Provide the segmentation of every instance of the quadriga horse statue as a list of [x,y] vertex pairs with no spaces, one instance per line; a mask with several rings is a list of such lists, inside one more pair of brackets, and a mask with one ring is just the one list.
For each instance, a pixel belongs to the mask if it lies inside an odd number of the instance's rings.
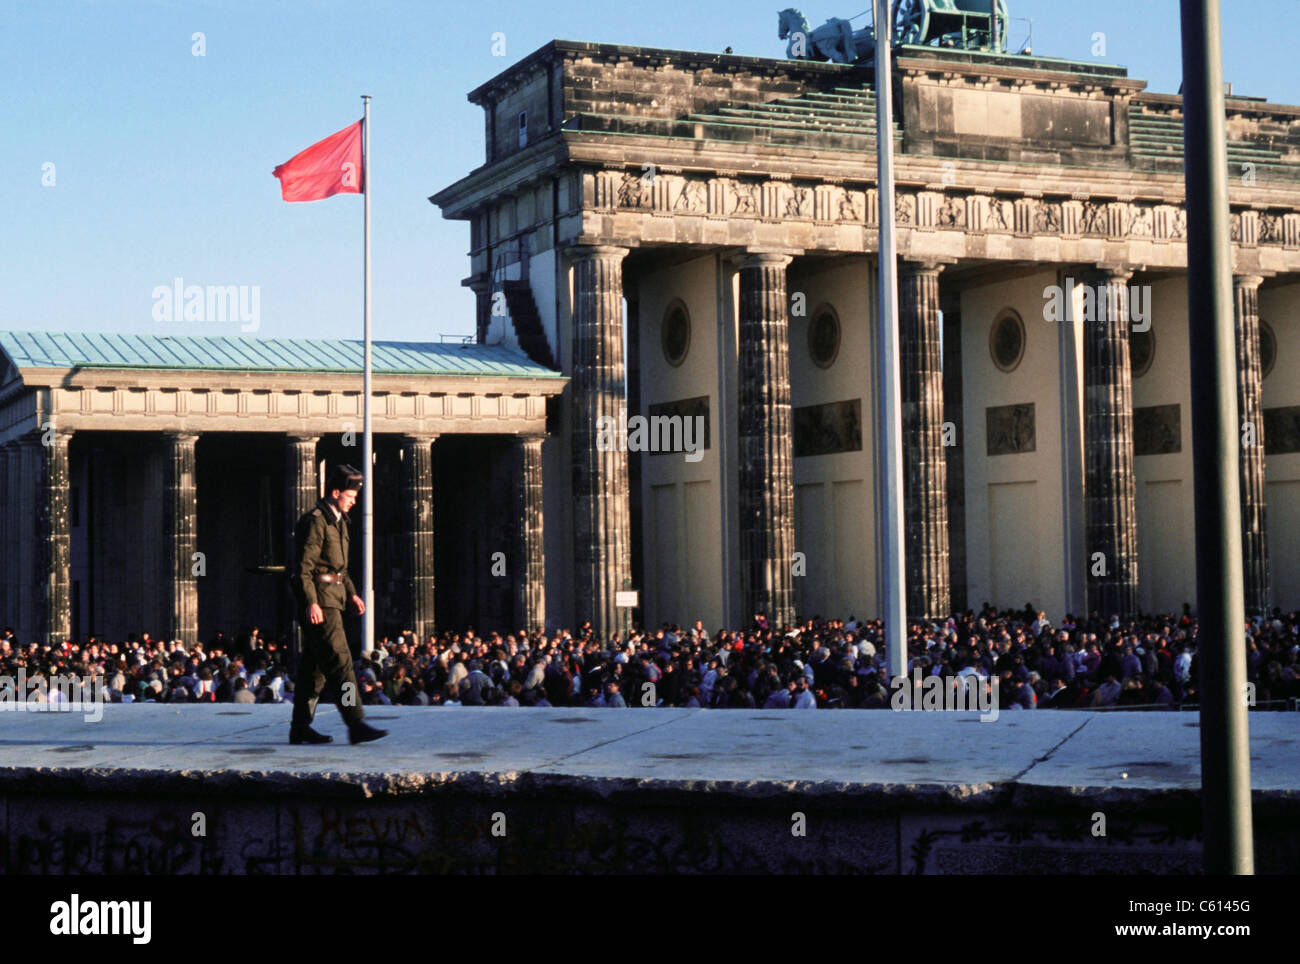
[[836,63],[851,64],[874,52],[874,38],[870,28],[855,32],[847,19],[831,18],[823,25],[810,31],[807,21],[801,12],[791,7],[778,12],[778,39],[788,39],[786,56],[794,59],[829,60]]

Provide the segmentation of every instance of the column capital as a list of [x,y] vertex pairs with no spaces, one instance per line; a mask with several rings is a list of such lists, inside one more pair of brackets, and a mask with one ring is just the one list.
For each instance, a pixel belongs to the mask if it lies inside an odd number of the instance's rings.
[[1233,279],[1233,283],[1234,287],[1250,290],[1257,290],[1265,279],[1266,275],[1262,274],[1234,274]]
[[730,259],[738,268],[761,268],[765,267],[782,268],[787,267],[792,261],[794,257],[803,254],[802,250],[791,249],[761,248],[747,248],[730,254]]
[[162,437],[172,442],[189,442],[194,443],[199,439],[200,433],[189,431],[168,429],[161,432]]
[[400,434],[399,439],[400,443],[405,444],[431,444],[439,438],[441,433],[435,432],[408,432]]
[[[72,429],[61,428],[51,425],[45,427],[33,429],[13,440],[16,444],[33,446],[50,447],[61,444],[66,445],[71,439],[74,433]],[[47,443],[45,439],[47,433],[51,433],[53,438],[52,442]]]
[[290,431],[285,433],[285,438],[286,442],[306,444],[314,444],[319,443],[321,436],[317,434]]
[[938,275],[947,267],[956,263],[956,258],[938,258],[908,259],[901,259],[901,271],[906,274],[913,275]]
[[1135,265],[1124,263],[1106,262],[1093,264],[1086,269],[1086,273],[1102,276],[1107,284],[1127,283],[1137,269]]
[[532,443],[540,444],[546,440],[550,436],[544,433],[520,433],[512,436],[512,441],[519,444]]
[[630,252],[630,248],[618,245],[602,244],[575,244],[565,250],[571,262],[603,259],[621,262]]

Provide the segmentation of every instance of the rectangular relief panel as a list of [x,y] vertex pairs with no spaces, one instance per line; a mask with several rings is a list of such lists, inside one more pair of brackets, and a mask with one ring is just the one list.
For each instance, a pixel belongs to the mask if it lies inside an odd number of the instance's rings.
[[801,407],[793,409],[793,438],[794,457],[799,457],[834,454],[862,450],[861,399],[853,399],[844,401]]
[[987,455],[991,456],[1032,452],[1036,451],[1035,403],[1025,403],[990,407],[986,408],[986,429]]
[[1264,410],[1264,441],[1266,455],[1284,454],[1300,452],[1300,406],[1269,408]]
[[1181,451],[1181,413],[1179,403],[1135,408],[1133,412],[1134,440],[1134,456],[1177,453]]
[[[703,439],[702,449],[710,449],[709,396],[696,397],[648,405],[649,418],[645,430],[645,442],[648,447],[642,450],[650,454],[681,453],[686,451],[685,444],[688,428],[692,447],[699,451],[701,434]],[[688,426],[688,419],[702,419]],[[629,439],[634,427],[629,425]]]

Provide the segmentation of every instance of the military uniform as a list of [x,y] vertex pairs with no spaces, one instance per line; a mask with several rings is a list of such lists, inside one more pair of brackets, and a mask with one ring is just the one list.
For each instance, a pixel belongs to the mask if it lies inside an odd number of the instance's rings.
[[[348,602],[357,592],[348,572],[349,520],[329,499],[323,498],[295,525],[296,568],[291,577],[303,633],[303,644],[294,696],[293,725],[310,726],[323,684],[327,679],[337,695],[339,711],[350,728],[364,718],[352,660],[342,622],[342,613]],[[314,602],[321,606],[324,618],[322,623],[312,624],[307,610]]]

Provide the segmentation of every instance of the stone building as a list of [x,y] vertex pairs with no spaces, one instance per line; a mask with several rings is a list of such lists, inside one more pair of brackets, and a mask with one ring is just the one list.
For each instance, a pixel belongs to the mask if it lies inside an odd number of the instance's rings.
[[[376,591],[380,630],[592,624],[607,632],[630,619],[743,625],[751,614],[870,616],[878,612],[875,262],[877,209],[873,74],[856,66],[553,41],[469,94],[484,111],[485,164],[431,198],[446,217],[468,221],[478,345],[381,344],[376,351]],[[905,45],[896,53],[894,96],[909,614],[928,617],[986,602],[1063,612],[1175,610],[1195,600],[1181,104],[1113,66]],[[181,637],[289,624],[283,574],[287,523],[315,499],[321,462],[359,459],[360,346],[354,342],[0,333],[1,617],[25,638],[148,631]],[[1288,374],[1300,358],[1300,108],[1233,96],[1227,100],[1242,446],[1243,537],[1248,610],[1300,607],[1300,381]],[[629,451],[607,431],[636,417],[704,420],[702,452]],[[640,611],[619,606],[621,590],[638,590]]]
[[[25,642],[149,632],[156,638],[208,639],[220,629],[231,636],[257,625],[268,638],[289,629],[292,617],[284,566],[292,561],[292,523],[318,499],[327,462],[361,463],[361,343],[353,341],[89,334],[0,333],[0,619]],[[378,633],[432,632],[434,625],[532,625],[544,622],[540,452],[549,410],[567,380],[512,349],[480,344],[375,343],[372,419],[375,436],[375,598]],[[362,514],[354,510],[352,568],[360,582]]]
[[[543,444],[547,612],[607,628],[623,625],[617,590],[640,589],[643,619],[737,625],[754,612],[871,616],[878,612],[875,384],[877,199],[874,74],[858,66],[553,41],[468,94],[484,110],[485,164],[429,199],[449,218],[468,221],[479,341],[518,348],[569,377],[556,430]],[[909,614],[930,617],[984,602],[1078,612],[1176,611],[1195,600],[1181,98],[1151,92],[1119,66],[906,45],[896,52],[894,90]],[[1300,108],[1229,96],[1226,109],[1244,454],[1241,469],[1247,610],[1300,606],[1300,381],[1287,375],[1300,354]],[[618,417],[626,399],[627,416],[704,415],[708,446],[699,459],[601,445],[601,417]]]

